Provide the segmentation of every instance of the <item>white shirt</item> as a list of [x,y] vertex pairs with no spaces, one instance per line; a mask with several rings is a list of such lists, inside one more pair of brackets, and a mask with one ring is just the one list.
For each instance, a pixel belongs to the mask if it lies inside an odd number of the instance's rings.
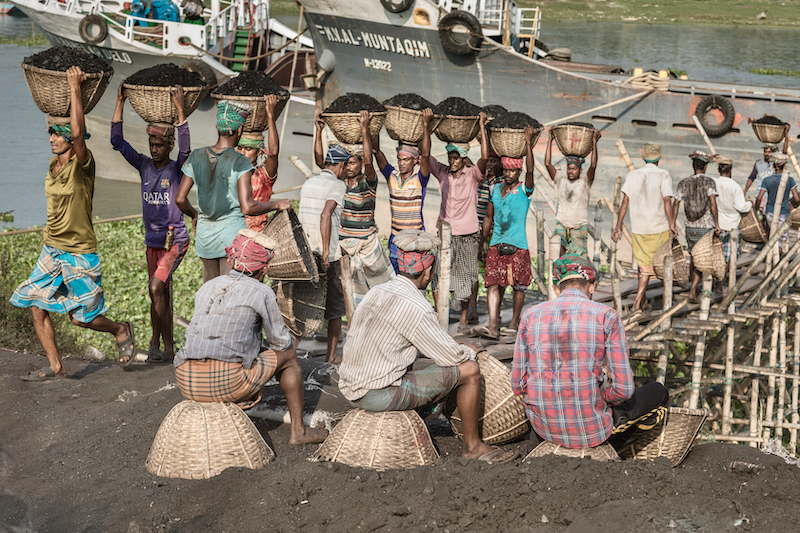
[[322,251],[321,215],[328,200],[334,200],[337,204],[331,215],[331,231],[329,245],[329,261],[337,261],[342,257],[339,245],[339,229],[346,184],[340,180],[329,170],[323,169],[319,175],[313,176],[306,181],[301,188],[298,218],[308,239],[312,252],[321,255]]
[[669,172],[652,163],[648,163],[643,167],[629,172],[621,191],[629,197],[629,213],[631,224],[631,232],[635,234],[650,235],[662,233],[669,230],[669,222],[662,199],[673,196],[671,178]]
[[752,203],[745,200],[742,187],[731,178],[722,176],[712,178],[716,184],[718,217],[720,228],[725,231],[731,231],[739,226],[741,215],[746,214],[752,207]]
[[578,179],[574,180],[568,179],[567,175],[562,172],[557,172],[554,180],[557,185],[558,191],[558,202],[556,216],[556,220],[560,222],[565,228],[577,228],[588,223],[588,207],[590,196],[590,191],[591,185],[585,175],[581,175]]

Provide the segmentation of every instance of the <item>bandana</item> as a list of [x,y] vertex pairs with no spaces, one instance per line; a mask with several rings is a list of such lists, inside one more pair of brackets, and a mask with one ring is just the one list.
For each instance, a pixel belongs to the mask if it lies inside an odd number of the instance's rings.
[[769,156],[769,161],[773,163],[777,166],[783,166],[789,161],[789,157],[785,154],[781,152],[776,151]]
[[584,256],[576,254],[565,254],[553,263],[553,284],[557,286],[564,281],[571,279],[583,279],[590,283],[596,281],[596,272],[591,264]]
[[713,161],[719,165],[732,165],[734,161],[730,158],[721,155],[717,155]]
[[347,162],[352,155],[343,147],[338,145],[334,145],[328,148],[327,154],[325,158],[325,164],[336,164],[340,163]]
[[410,252],[417,251],[419,252],[433,250],[440,245],[439,239],[431,234],[421,230],[411,229],[407,229],[399,232],[395,236],[393,241],[399,250]]
[[265,267],[274,255],[272,251],[265,246],[274,246],[266,236],[252,230],[244,229],[239,231],[231,246],[225,248],[226,253],[230,260],[232,269],[245,273],[252,274],[260,270]]
[[446,150],[448,154],[452,152],[456,152],[459,156],[459,157],[464,158],[468,156],[469,145],[464,143],[460,143],[456,144],[448,143],[446,146]]
[[398,268],[401,272],[413,275],[423,272],[425,269],[430,267],[434,262],[434,256],[432,252],[428,251],[423,251],[419,252],[413,251],[409,252],[398,250],[397,254]]
[[253,110],[252,106],[243,103],[227,100],[222,100],[217,105],[217,117],[216,122],[217,130],[228,135],[232,135],[238,128],[244,125]]
[[256,149],[264,149],[263,142],[264,139],[263,134],[256,132],[252,133],[244,133],[240,139],[238,145],[239,146]]
[[709,163],[711,161],[712,155],[706,152],[698,150],[696,150],[689,154],[690,159],[697,160],[705,163]]
[[523,158],[519,158],[501,157],[501,164],[503,169],[508,169],[513,170],[522,169],[523,165]]
[[419,150],[415,147],[412,146],[401,144],[397,148],[397,157],[409,157],[413,159],[416,159],[420,157]]
[[581,168],[585,161],[585,158],[576,156],[565,156],[566,161],[568,165],[572,164],[577,166]]
[[661,152],[661,146],[658,144],[650,143],[646,143],[642,151],[642,157],[645,162],[649,163],[653,163],[659,161],[662,155]]
[[168,124],[151,123],[147,125],[146,132],[149,137],[150,136],[161,138],[168,142],[173,142],[175,138],[175,130],[173,126]]
[[[62,124],[54,124],[48,127],[48,133],[54,133],[63,137],[67,142],[73,142],[73,137],[71,133],[71,126],[68,124],[60,125]],[[84,139],[89,139],[91,136],[89,132],[85,129],[84,135]]]
[[775,144],[764,144],[762,148],[763,149],[769,149],[773,151],[778,151],[778,146]]

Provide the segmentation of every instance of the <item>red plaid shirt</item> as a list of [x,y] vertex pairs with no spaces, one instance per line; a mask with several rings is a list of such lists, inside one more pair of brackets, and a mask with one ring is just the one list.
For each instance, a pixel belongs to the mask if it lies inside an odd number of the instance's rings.
[[[623,324],[616,311],[605,305],[590,301],[583,292],[577,289],[567,289],[555,300],[535,306],[523,315],[516,343],[512,369],[512,385],[515,394],[523,395],[529,420],[540,437],[572,449],[592,447],[602,444],[612,434],[613,418],[610,405],[615,405],[631,397],[634,390],[633,374],[629,361],[628,346]],[[609,384],[604,385],[605,378],[602,365],[605,359]]]

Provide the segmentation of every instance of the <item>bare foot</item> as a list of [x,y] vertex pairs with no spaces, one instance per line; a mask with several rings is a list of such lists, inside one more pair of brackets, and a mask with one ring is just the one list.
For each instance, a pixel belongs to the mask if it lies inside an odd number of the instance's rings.
[[330,364],[337,365],[337,366],[341,364],[342,362],[342,357],[337,355],[332,359],[327,359],[326,362]]
[[465,446],[462,446],[462,452],[461,457],[468,459],[477,459],[495,449],[495,447],[486,444],[481,441],[480,444],[473,449],[467,450]]
[[303,431],[298,433],[292,432],[289,442],[292,445],[300,445],[318,443],[323,442],[327,437],[329,433],[327,430],[320,428],[311,428],[303,425]]

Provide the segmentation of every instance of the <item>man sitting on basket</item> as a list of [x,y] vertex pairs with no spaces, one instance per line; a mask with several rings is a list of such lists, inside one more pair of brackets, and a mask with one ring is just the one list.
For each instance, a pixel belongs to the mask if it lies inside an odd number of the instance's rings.
[[[370,289],[355,312],[339,370],[339,389],[353,407],[375,412],[421,409],[440,403],[453,391],[463,424],[462,457],[495,463],[512,461],[518,454],[487,445],[479,437],[479,425],[481,390],[481,377],[475,351],[471,347],[455,342],[439,325],[437,315],[421,291],[426,289],[431,280],[434,261],[433,248],[439,245],[438,239],[420,230],[403,230],[396,235],[399,275],[390,281]],[[409,368],[421,356],[433,361],[420,360],[410,372]]]
[[608,442],[619,452],[639,438],[665,416],[669,398],[667,389],[659,383],[653,382],[635,390],[626,337],[622,320],[613,308],[590,301],[596,285],[596,272],[591,263],[582,255],[566,254],[553,263],[553,278],[557,299],[533,307],[524,313],[517,338],[512,369],[512,386],[515,394],[522,396],[532,428],[531,438],[536,444],[543,439],[571,449],[592,448]]
[[[276,297],[271,288],[263,283],[274,246],[266,236],[249,229],[241,229],[226,250],[230,270],[229,274],[213,278],[201,286],[195,297],[195,312],[186,333],[186,342],[174,359],[178,387],[185,398],[199,402],[234,402],[244,409],[254,406],[261,398],[264,385],[275,375],[285,394],[291,422],[290,444],[322,443],[328,431],[306,427],[303,421],[304,386],[293,337],[283,321]],[[262,332],[268,349],[261,351]]]

